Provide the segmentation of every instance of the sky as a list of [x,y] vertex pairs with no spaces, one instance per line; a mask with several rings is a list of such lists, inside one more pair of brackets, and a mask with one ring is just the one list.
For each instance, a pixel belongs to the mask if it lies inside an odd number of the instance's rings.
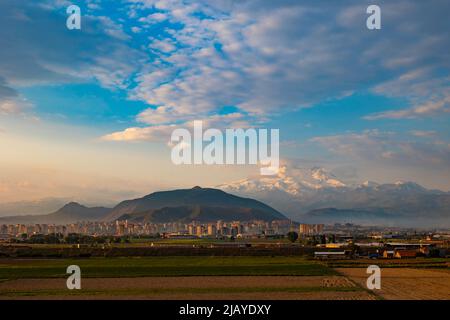
[[[202,120],[210,128],[274,128],[280,130],[280,154],[282,163],[298,167],[324,166],[343,180],[388,182],[413,181],[430,188],[450,191],[450,18],[450,3],[445,0],[417,1],[355,1],[175,0],[91,0],[81,1],[49,0],[37,1],[1,0],[0,8],[0,202],[5,202],[54,197],[67,197],[104,204],[160,190],[199,185],[212,186],[253,176],[259,172],[258,166],[176,166],[171,162],[168,142],[174,127],[188,127],[195,120]],[[366,28],[367,6],[377,4],[381,9],[381,30],[370,30]],[[66,27],[67,9],[73,3],[81,8],[81,30],[70,30]]]

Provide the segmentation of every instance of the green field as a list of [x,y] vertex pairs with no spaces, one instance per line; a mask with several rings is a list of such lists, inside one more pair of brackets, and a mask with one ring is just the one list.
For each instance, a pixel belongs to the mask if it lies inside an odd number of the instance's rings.
[[321,263],[300,257],[248,257],[244,256],[230,257],[191,257],[160,257],[126,258],[100,258],[78,259],[44,259],[40,260],[28,259],[10,259],[0,260],[0,279],[43,278],[60,278],[67,277],[66,268],[70,265],[77,265],[81,267],[83,277],[98,278],[164,276],[226,276],[251,275],[255,276],[262,275],[286,275],[305,276],[336,275],[335,271]]
[[368,259],[346,260],[331,260],[326,262],[327,265],[332,268],[366,268],[370,265],[376,264],[382,268],[417,268],[440,269],[448,269],[450,260],[447,258],[417,258],[413,259],[382,259],[374,260]]
[[[182,299],[234,299],[238,300],[269,299],[378,299],[385,297],[365,288],[366,268],[368,264],[379,264],[383,271],[384,293],[389,297],[408,298],[429,295],[434,299],[448,298],[448,291],[443,288],[448,282],[448,259],[438,259],[372,260],[366,259],[318,261],[299,256],[153,256],[151,257],[109,257],[70,259],[0,259],[0,299]],[[68,276],[65,271],[69,265],[77,265],[81,267],[82,290],[67,290],[65,280]],[[405,287],[399,291],[398,283]],[[334,283],[330,286],[325,284]]]

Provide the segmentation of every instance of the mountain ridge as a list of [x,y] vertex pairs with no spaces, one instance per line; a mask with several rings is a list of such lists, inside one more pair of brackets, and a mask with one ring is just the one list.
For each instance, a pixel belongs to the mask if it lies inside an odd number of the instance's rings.
[[[152,210],[160,210],[167,207],[176,208],[183,208],[195,206],[199,206],[203,208],[226,208],[238,211],[242,208],[248,208],[258,210],[258,214],[254,218],[260,217],[262,212],[268,213],[267,219],[271,216],[272,220],[281,219],[288,219],[283,214],[262,202],[249,198],[245,198],[227,193],[221,190],[212,188],[202,188],[197,186],[190,189],[180,189],[165,191],[160,191],[152,193],[143,197],[131,200],[126,200],[120,203],[106,216],[104,220],[109,221],[118,219],[126,214],[148,213]],[[222,219],[226,218],[225,214]]]
[[103,207],[92,207],[90,208],[82,205],[76,202],[70,202],[65,205],[53,213],[40,215],[29,215],[0,217],[0,223],[22,223],[26,224],[33,223],[58,224],[63,224],[72,223],[80,221],[96,221],[101,219],[112,209]]
[[[264,202],[285,213],[293,220],[313,223],[326,221],[328,223],[340,222],[365,223],[379,224],[384,214],[389,213],[389,218],[399,226],[412,226],[425,224],[431,226],[450,225],[450,192],[426,188],[414,182],[402,181],[381,184],[371,181],[358,183],[342,181],[337,176],[325,169],[316,167],[310,168],[291,168],[289,172],[286,167],[281,167],[278,175],[274,177],[260,177],[252,179],[247,179],[217,186],[225,191],[251,197]],[[330,210],[323,210],[321,218],[316,214],[312,214],[313,210],[329,209],[330,208],[347,211],[350,215],[345,216],[341,210],[333,216]],[[358,210],[361,215],[350,214],[350,210]],[[324,219],[325,215],[329,219]]]
[[139,198],[122,201],[113,208],[97,207],[89,208],[76,202],[69,202],[55,212],[44,215],[31,215],[0,217],[1,224],[21,223],[26,224],[31,223],[64,224],[82,221],[113,221],[119,219],[127,219],[137,221],[162,222],[188,221],[194,219],[201,221],[231,220],[283,220],[288,218],[278,211],[262,202],[252,199],[229,194],[219,189],[195,187],[191,189],[180,189],[155,192]]

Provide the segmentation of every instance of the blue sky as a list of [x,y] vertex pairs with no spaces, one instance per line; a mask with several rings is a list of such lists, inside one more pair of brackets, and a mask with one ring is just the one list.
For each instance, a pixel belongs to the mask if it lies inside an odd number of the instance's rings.
[[[444,0],[420,1],[297,1],[167,0],[79,1],[51,0],[37,2],[5,0],[0,4],[0,145],[7,154],[1,161],[0,202],[23,197],[103,195],[110,198],[141,193],[159,188],[201,184],[214,185],[254,174],[256,168],[173,168],[167,143],[174,125],[185,126],[194,120],[203,120],[214,127],[250,127],[279,128],[282,142],[281,157],[287,163],[299,166],[321,165],[340,173],[351,166],[353,174],[349,179],[388,182],[396,180],[412,180],[429,187],[450,190],[450,75],[449,2]],[[375,2],[382,9],[382,30],[373,31],[366,29],[366,7]],[[69,4],[81,6],[82,30],[68,30],[65,26]],[[68,177],[63,182],[55,178],[45,187],[38,184],[43,168],[54,171],[54,176]],[[54,159],[46,150],[62,153],[69,158]],[[43,146],[31,153],[30,144]],[[26,178],[16,172],[27,172]]]

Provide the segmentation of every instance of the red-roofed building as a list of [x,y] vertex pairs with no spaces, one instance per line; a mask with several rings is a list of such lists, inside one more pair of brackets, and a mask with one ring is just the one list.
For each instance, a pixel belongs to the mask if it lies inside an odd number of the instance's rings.
[[397,258],[401,258],[399,259],[406,258],[415,258],[417,255],[417,251],[415,250],[409,250],[405,249],[403,250],[396,250],[395,253],[394,257]]

